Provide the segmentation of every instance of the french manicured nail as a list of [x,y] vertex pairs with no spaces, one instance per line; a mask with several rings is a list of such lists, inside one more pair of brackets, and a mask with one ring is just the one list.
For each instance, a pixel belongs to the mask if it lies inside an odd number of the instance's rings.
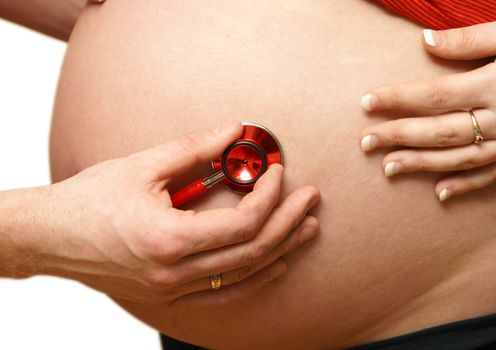
[[439,196],[439,200],[442,202],[449,198],[451,195],[450,191],[448,189],[444,189],[440,192]]
[[424,29],[423,32],[424,40],[426,44],[432,47],[437,47],[441,45],[442,43],[442,35],[440,32],[429,29]]
[[378,101],[378,100],[377,96],[371,93],[368,93],[361,98],[361,106],[364,110],[368,111],[372,111],[373,110],[377,107]]
[[400,172],[401,168],[401,164],[397,162],[390,162],[388,163],[387,163],[384,169],[385,176],[389,177],[390,176],[394,175]]
[[361,140],[361,147],[363,151],[369,151],[377,147],[378,143],[378,138],[373,135],[365,135]]
[[316,235],[318,230],[317,229],[315,226],[310,226],[310,225],[303,228],[300,234],[300,243],[302,243],[310,239]]

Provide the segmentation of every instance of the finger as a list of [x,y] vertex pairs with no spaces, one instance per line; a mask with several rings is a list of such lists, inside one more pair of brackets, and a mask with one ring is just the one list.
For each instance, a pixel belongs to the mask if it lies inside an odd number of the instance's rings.
[[440,172],[461,170],[465,170],[480,167],[496,161],[496,141],[488,141],[478,145],[473,144],[465,146],[442,149],[410,150],[402,150],[393,152],[387,155],[383,161],[384,171],[386,176],[391,176],[400,173],[406,173],[422,171]]
[[[225,286],[240,282],[258,272],[271,264],[282,256],[287,254],[299,247],[312,238],[318,233],[319,223],[317,219],[309,216],[287,237],[274,249],[270,253],[261,263],[254,265],[222,273],[221,284]],[[212,289],[210,277],[204,277],[179,286],[175,290],[175,299],[187,294]]]
[[444,201],[450,197],[462,194],[468,192],[487,187],[496,183],[496,164],[495,163],[479,168],[462,172],[445,178],[437,183],[435,191],[440,201]]
[[313,207],[319,200],[319,193],[317,189],[311,186],[307,186],[299,189],[290,194],[273,212],[256,237],[247,243],[222,248],[215,251],[192,255],[178,261],[174,266],[175,274],[181,277],[183,283],[202,278],[207,277],[214,271],[229,271],[245,267],[256,265],[264,260],[276,246],[286,238],[292,231],[296,227],[303,221],[309,209]]
[[384,110],[407,111],[411,110],[440,111],[445,111],[455,109],[464,109],[481,107],[485,107],[492,102],[493,98],[492,94],[495,86],[496,64],[490,64],[469,72],[449,75],[427,80],[420,80],[387,85],[373,89],[368,93],[362,97],[361,104],[364,109],[368,111],[377,110]]
[[[395,146],[424,147],[444,147],[464,145],[472,143],[475,138],[472,124],[469,112],[456,112],[437,116],[430,117],[410,118],[404,118],[377,124],[365,129],[362,133],[361,146],[364,151],[369,151],[376,148]],[[496,113],[487,109],[480,109],[474,111],[484,136],[486,140],[492,139],[496,139]]]
[[182,257],[204,251],[249,240],[253,238],[279,200],[282,181],[283,167],[278,164],[270,165],[268,170],[256,183],[253,191],[244,197],[236,208],[223,208],[198,212],[185,212],[173,231],[176,239],[182,243]]
[[461,28],[436,31],[428,29],[423,31],[423,42],[426,49],[431,53],[437,56],[449,59],[464,60],[470,60],[488,57],[496,55],[496,22],[492,22]]
[[287,264],[282,260],[278,260],[262,270],[258,273],[240,283],[238,283],[216,290],[212,290],[189,294],[173,301],[173,305],[190,307],[224,306],[243,298],[258,290],[270,282],[279,277],[287,271]]
[[210,161],[220,156],[224,150],[242,134],[243,128],[241,122],[233,122],[217,129],[210,129],[193,132],[177,139],[160,146],[134,154],[132,158],[141,160],[146,168],[153,169],[152,175],[154,180],[175,177],[183,173],[197,164]]
[[170,264],[188,255],[229,245],[249,240],[256,234],[268,215],[277,204],[281,190],[283,167],[278,164],[273,164],[269,168],[256,183],[253,191],[244,197],[236,208],[222,208],[198,212],[190,211],[176,211],[172,214],[178,216],[173,219],[169,216],[162,221],[162,234],[154,236],[146,250],[153,259],[164,264]]

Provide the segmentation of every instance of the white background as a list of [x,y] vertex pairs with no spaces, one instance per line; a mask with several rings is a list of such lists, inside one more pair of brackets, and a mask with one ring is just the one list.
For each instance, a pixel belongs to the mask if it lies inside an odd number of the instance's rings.
[[[124,350],[128,349],[151,350],[160,350],[158,336],[156,332],[128,315],[105,296],[72,281],[46,277],[38,277],[21,281],[0,279],[0,350],[29,350],[33,349],[68,350]],[[66,45],[62,41],[57,41],[10,23],[0,20],[0,190],[49,184],[48,141],[51,113],[58,76]]]

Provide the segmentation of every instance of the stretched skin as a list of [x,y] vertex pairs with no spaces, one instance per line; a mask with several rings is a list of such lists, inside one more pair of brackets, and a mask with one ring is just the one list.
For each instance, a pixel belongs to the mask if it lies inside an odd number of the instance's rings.
[[[321,219],[321,234],[316,240],[286,257],[290,268],[285,276],[248,298],[221,308],[170,308],[118,302],[130,312],[157,329],[182,340],[217,349],[333,349],[397,335],[451,321],[495,312],[495,251],[496,192],[493,187],[439,204],[434,192],[435,180],[445,174],[411,174],[389,179],[382,175],[381,161],[385,150],[366,155],[359,150],[359,132],[367,126],[387,119],[384,115],[369,116],[360,110],[359,100],[366,89],[380,83],[434,76],[471,69],[483,63],[449,63],[427,56],[420,43],[420,28],[367,1],[305,0],[216,0],[206,3],[191,0],[147,1],[118,0],[85,9],[73,33],[62,73],[54,114],[51,147],[53,181],[61,180],[95,163],[162,143],[184,133],[232,119],[257,121],[274,131],[283,145],[286,161],[286,192],[302,184],[314,184],[322,189],[322,202],[315,214]],[[236,204],[240,197],[220,188],[190,206],[196,210]],[[210,173],[207,165],[194,170],[174,186]]]

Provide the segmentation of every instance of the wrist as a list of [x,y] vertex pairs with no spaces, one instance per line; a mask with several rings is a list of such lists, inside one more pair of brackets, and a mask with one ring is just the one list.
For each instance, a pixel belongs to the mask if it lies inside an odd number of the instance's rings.
[[43,262],[41,258],[43,254],[43,247],[46,243],[45,236],[47,233],[47,221],[54,217],[46,210],[49,203],[49,194],[48,187],[40,187],[36,188],[22,189],[0,192],[0,277],[23,278],[30,277],[43,272]]

